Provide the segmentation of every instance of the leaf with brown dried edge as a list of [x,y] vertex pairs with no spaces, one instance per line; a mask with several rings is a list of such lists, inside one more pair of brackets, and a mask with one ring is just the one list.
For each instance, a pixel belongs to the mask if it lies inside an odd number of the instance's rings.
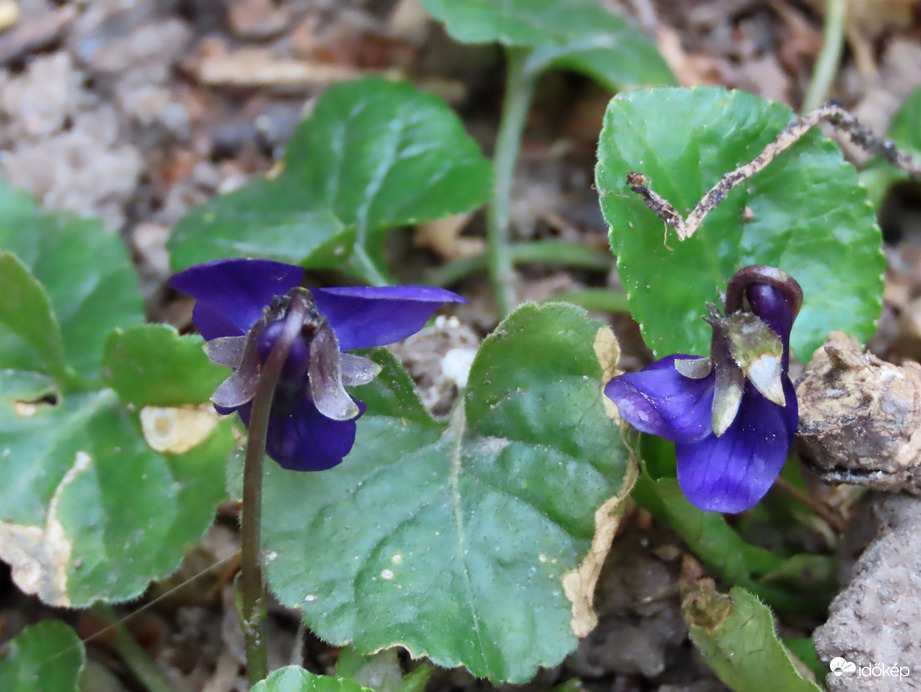
[[770,609],[749,592],[739,587],[732,588],[729,597],[718,593],[712,580],[705,579],[698,582],[683,600],[682,609],[693,642],[722,682],[735,690],[760,690],[764,692],[821,692],[815,682],[802,677],[786,649],[776,635],[774,619]]

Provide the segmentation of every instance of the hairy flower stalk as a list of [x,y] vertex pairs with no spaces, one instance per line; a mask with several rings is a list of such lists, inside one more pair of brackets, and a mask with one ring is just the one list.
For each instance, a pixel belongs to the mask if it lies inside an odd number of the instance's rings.
[[381,369],[372,360],[342,351],[386,345],[415,333],[442,304],[464,300],[448,290],[424,287],[358,287],[309,290],[301,286],[304,269],[268,260],[220,260],[193,267],[173,277],[169,285],[197,298],[192,318],[207,342],[207,352],[211,361],[234,369],[211,397],[217,411],[226,414],[237,412],[248,428],[241,521],[242,549],[240,584],[240,618],[246,642],[248,677],[252,685],[268,675],[263,628],[265,597],[261,550],[262,458],[266,453],[284,468],[295,471],[321,471],[339,465],[354,445],[357,421],[365,406],[351,397],[344,387],[370,383]]
[[688,499],[700,509],[730,513],[741,512],[753,506],[767,493],[782,468],[797,428],[798,412],[795,391],[788,377],[790,332],[804,297],[800,285],[786,273],[773,267],[751,266],[737,271],[726,288],[725,315],[711,304],[706,320],[713,330],[709,357],[674,355],[655,362],[640,372],[624,374],[609,381],[604,391],[617,406],[623,419],[639,430],[676,442],[678,481]]

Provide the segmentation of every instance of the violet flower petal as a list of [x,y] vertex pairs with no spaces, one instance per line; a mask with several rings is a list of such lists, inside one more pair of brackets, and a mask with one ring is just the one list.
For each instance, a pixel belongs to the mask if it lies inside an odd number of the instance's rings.
[[193,309],[193,322],[200,333],[206,341],[222,337],[244,336],[247,331],[237,326],[220,311],[203,302],[197,300]]
[[[339,465],[354,445],[358,418],[346,421],[335,421],[321,415],[309,398],[305,396],[296,410],[280,415],[273,414],[269,422],[266,447],[267,455],[285,469],[295,471],[323,471]],[[240,418],[248,426],[251,408],[251,403],[239,409]],[[365,412],[367,406],[357,401],[360,416]]]
[[[255,259],[228,259],[209,262],[191,267],[173,276],[168,285],[185,293],[196,299],[195,324],[206,339],[244,333],[261,317],[263,308],[269,305],[274,297],[283,295],[290,289],[301,284],[304,272],[303,268],[267,260]],[[222,330],[216,324],[206,324],[204,330],[198,320],[204,318],[210,322],[215,320],[215,312],[225,317]],[[234,334],[226,333],[227,321],[240,330]],[[203,305],[207,307],[203,311],[198,308]]]
[[680,354],[667,357],[655,362],[639,372],[627,373],[612,379],[605,387],[605,393],[618,407],[621,417],[639,431],[651,434],[676,442],[692,443],[712,434],[711,421],[714,392],[714,375],[699,379],[688,378],[680,374],[674,366],[675,359],[689,359],[694,357]]
[[788,303],[781,292],[769,285],[756,283],[749,286],[746,293],[752,312],[765,322],[780,338],[783,346],[782,369],[786,372],[789,366],[789,339],[795,317],[793,310],[793,306]]
[[732,426],[720,437],[712,435],[694,443],[678,443],[676,447],[678,482],[690,502],[702,510],[726,513],[738,513],[751,508],[768,492],[779,474],[788,453],[796,426],[796,407],[795,392],[789,379],[784,378],[784,387],[788,405],[781,407],[767,400],[752,385],[747,384],[739,414]]
[[341,351],[375,347],[399,341],[413,334],[423,327],[426,321],[446,302],[467,303],[466,299],[448,290],[431,287],[407,286],[387,287],[339,287],[312,290],[320,314],[325,317],[335,333]]

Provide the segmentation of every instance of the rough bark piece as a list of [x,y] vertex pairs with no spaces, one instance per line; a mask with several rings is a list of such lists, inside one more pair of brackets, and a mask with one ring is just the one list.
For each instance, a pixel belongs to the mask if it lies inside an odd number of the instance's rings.
[[822,348],[817,350],[797,388],[800,411],[798,435],[801,456],[826,482],[862,485],[884,490],[921,494],[921,366],[911,361],[898,367],[869,354],[863,353],[856,340],[839,332],[832,332]]

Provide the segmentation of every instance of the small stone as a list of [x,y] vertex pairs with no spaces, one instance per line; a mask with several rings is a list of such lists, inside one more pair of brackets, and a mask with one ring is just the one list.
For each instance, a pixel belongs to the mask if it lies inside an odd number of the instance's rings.
[[239,0],[230,6],[227,17],[230,28],[233,34],[244,39],[265,40],[273,37],[281,33],[287,28],[291,18],[290,13],[285,6],[278,7],[270,0]]

